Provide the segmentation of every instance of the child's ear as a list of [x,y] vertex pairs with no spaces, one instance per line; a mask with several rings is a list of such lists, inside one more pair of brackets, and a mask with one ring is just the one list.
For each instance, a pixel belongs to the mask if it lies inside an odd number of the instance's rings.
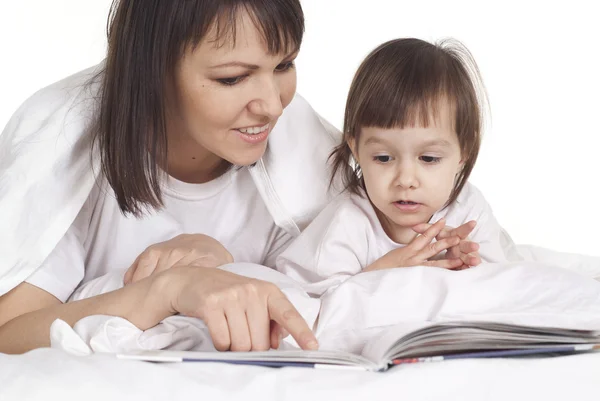
[[358,154],[356,147],[356,142],[355,138],[348,138],[346,142],[351,152],[354,159],[357,163],[359,163]]

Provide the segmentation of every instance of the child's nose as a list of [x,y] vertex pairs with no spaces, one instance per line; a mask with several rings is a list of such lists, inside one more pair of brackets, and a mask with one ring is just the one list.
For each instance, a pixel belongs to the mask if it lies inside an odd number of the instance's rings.
[[408,164],[404,164],[398,169],[396,181],[396,185],[405,188],[416,188],[418,185],[418,180],[416,176],[416,172],[414,166]]

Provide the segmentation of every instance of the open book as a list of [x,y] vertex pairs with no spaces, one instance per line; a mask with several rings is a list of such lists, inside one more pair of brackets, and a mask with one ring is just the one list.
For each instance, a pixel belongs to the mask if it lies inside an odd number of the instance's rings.
[[183,351],[143,351],[135,353],[117,354],[118,358],[163,362],[220,362],[277,367],[292,366],[318,368],[347,368],[374,371],[384,371],[395,365],[406,363],[429,362],[465,358],[517,357],[534,356],[551,356],[600,350],[600,331],[557,329],[553,328],[533,327],[487,322],[445,322],[437,323],[403,324],[387,328],[381,332],[379,336],[371,338],[364,346],[360,355],[345,352],[329,351],[274,350],[263,352],[205,352]]

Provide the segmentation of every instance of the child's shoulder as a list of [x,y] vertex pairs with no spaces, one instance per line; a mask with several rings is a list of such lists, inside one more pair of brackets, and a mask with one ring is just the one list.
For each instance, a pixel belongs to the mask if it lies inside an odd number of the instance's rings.
[[466,207],[473,206],[482,202],[486,202],[482,192],[473,184],[470,182],[466,182],[463,188],[459,194],[455,202],[458,206]]
[[371,225],[371,223],[376,216],[372,206],[369,201],[365,196],[344,191],[333,199],[330,202],[317,216],[305,230],[314,233],[315,231],[326,232],[345,230],[349,232],[363,231]]
[[375,213],[373,207],[362,189],[359,194],[348,192],[350,191],[345,191],[332,200],[324,210],[329,212],[329,214],[332,218],[345,220],[349,218],[354,219],[369,219],[372,215],[375,216]]
[[456,200],[440,211],[435,215],[433,221],[436,221],[443,217],[446,219],[448,225],[457,226],[473,219],[477,220],[478,219],[489,212],[489,206],[482,193],[474,184],[467,182],[461,191]]

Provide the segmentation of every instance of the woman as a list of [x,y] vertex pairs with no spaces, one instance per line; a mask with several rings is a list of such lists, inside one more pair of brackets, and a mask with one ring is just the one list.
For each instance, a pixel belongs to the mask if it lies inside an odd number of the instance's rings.
[[[113,2],[108,37],[108,55],[101,65],[68,78],[37,93],[16,112],[0,138],[0,252],[0,352],[18,353],[49,345],[49,326],[57,317],[72,325],[85,316],[101,314],[125,317],[141,329],[150,328],[169,315],[179,313],[204,319],[218,350],[262,350],[277,346],[280,337],[289,332],[305,350],[317,348],[316,338],[286,297],[273,285],[213,268],[235,260],[269,265],[287,244],[311,220],[329,198],[325,160],[337,140],[335,130],[322,121],[302,99],[295,95],[296,77],[293,64],[301,43],[304,27],[302,11],[298,0],[162,1],[121,0]],[[65,303],[76,287],[113,269],[130,266],[124,288],[89,299]]]

